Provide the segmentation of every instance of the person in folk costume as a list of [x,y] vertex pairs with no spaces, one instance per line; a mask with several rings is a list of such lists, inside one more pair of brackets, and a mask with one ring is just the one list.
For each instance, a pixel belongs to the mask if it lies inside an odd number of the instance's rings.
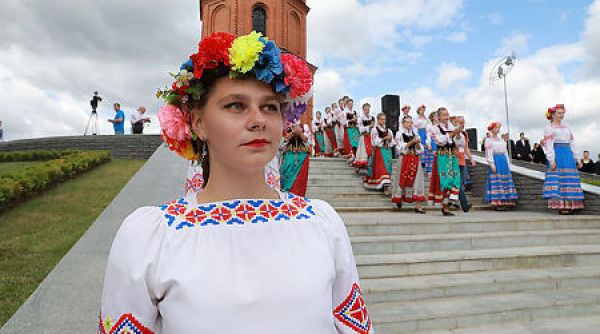
[[443,107],[438,110],[439,125],[432,129],[432,139],[436,142],[437,146],[432,169],[432,175],[430,181],[429,200],[437,204],[442,203],[442,212],[444,216],[453,216],[454,214],[449,210],[450,204],[454,204],[458,198],[460,190],[460,176],[456,149],[456,141],[461,141],[460,132],[449,121],[449,113],[447,109]]
[[411,116],[404,116],[399,130],[396,134],[394,142],[398,158],[396,170],[392,179],[392,202],[396,204],[398,208],[401,208],[403,202],[410,203],[416,202],[415,212],[419,214],[423,214],[427,213],[422,209],[422,202],[426,201],[424,181],[424,172],[420,162],[419,156],[423,151],[423,146],[419,134],[413,127],[413,122]]
[[460,206],[464,212],[468,212],[472,206],[468,201],[465,190],[466,186],[470,181],[468,167],[466,161],[468,157],[472,167],[476,165],[475,161],[472,157],[471,151],[468,145],[469,139],[468,133],[465,130],[465,120],[463,116],[457,116],[452,119],[452,124],[458,129],[460,140],[456,140],[458,162],[460,174],[460,189],[459,198]]
[[337,155],[342,156],[344,155],[344,139],[345,127],[347,123],[345,112],[345,100],[341,98],[338,102],[338,108],[334,108],[333,112],[335,117],[334,119],[335,123],[334,130],[336,139],[337,151]]
[[360,117],[358,121],[358,127],[360,134],[360,138],[355,160],[354,159],[353,165],[356,169],[357,173],[361,168],[367,168],[368,166],[369,157],[372,155],[373,150],[373,146],[371,142],[371,132],[374,127],[376,122],[374,117],[370,114],[370,109],[371,107],[369,103],[365,103],[362,107],[363,112]]
[[[323,120],[323,130],[324,134],[325,150],[324,155],[327,157],[331,157],[339,155],[337,148],[337,143],[335,135],[335,128],[336,124],[335,117],[330,106],[325,108],[326,113]],[[335,106],[335,102],[333,105]]]
[[513,181],[512,174],[510,169],[508,152],[505,141],[499,135],[501,124],[498,122],[492,122],[488,127],[488,131],[492,134],[485,141],[485,151],[486,159],[489,165],[487,181],[486,182],[486,192],[485,199],[487,203],[497,211],[504,211],[508,207],[512,207],[516,206],[518,199],[517,189]]
[[559,210],[559,214],[571,214],[575,210],[579,210],[584,208],[584,193],[581,186],[580,176],[577,168],[581,168],[581,163],[578,151],[575,147],[573,135],[569,127],[563,124],[566,110],[563,104],[558,104],[546,112],[546,118],[552,123],[544,127],[544,149],[548,162],[548,169],[546,173],[543,192],[543,197],[548,200],[548,208]]
[[392,154],[391,149],[393,145],[393,134],[391,130],[386,128],[386,115],[380,112],[377,116],[377,126],[372,129],[371,134],[371,139],[374,149],[373,153],[369,159],[369,163],[367,175],[363,177],[363,184],[365,188],[373,190],[382,190],[387,193],[391,182],[390,178],[392,171]]
[[400,129],[403,120],[405,116],[410,116],[410,113],[411,109],[410,105],[406,104],[401,109],[402,114],[398,116],[398,126]]
[[422,105],[417,108],[417,116],[413,120],[413,125],[415,129],[417,129],[420,138],[423,151],[420,155],[420,160],[423,168],[426,168],[427,163],[426,159],[433,158],[432,152],[427,148],[430,146],[431,140],[430,135],[428,129],[430,122],[425,114],[426,110],[426,105]]
[[314,135],[314,140],[315,156],[320,156],[324,155],[325,151],[325,138],[323,128],[324,130],[324,122],[321,116],[321,111],[316,111],[315,118],[312,123],[312,131]]
[[356,156],[356,151],[358,147],[360,135],[357,127],[358,123],[358,116],[357,112],[353,108],[353,100],[349,98],[346,102],[346,108],[345,112],[346,122],[346,126],[344,129],[344,152],[348,159],[351,164]]
[[[312,81],[310,70],[301,58],[281,53],[274,43],[255,32],[239,37],[226,33],[215,33],[204,37],[199,48],[178,74],[171,89],[158,92],[168,103],[161,109],[163,138],[171,150],[188,160],[199,160],[203,167],[206,186],[203,190],[164,204],[139,208],[125,219],[115,236],[107,263],[97,333],[138,333],[143,334],[190,333],[250,333],[273,334],[336,333],[340,334],[373,333],[373,327],[360,288],[354,257],[344,222],[328,203],[273,190],[264,183],[264,168],[273,158],[278,148],[285,120],[294,120],[304,110],[289,105],[307,97]],[[249,43],[258,54],[248,51]],[[259,63],[255,58],[269,63]],[[193,78],[186,73],[195,73]]]
[[425,144],[425,150],[422,156],[422,160],[425,162],[424,169],[430,180],[432,174],[434,158],[437,148],[437,144],[432,138],[432,132],[439,124],[437,113],[437,111],[433,111],[428,115],[429,123],[427,129],[427,141]]
[[281,189],[299,196],[305,196],[308,182],[309,166],[309,155],[310,149],[308,146],[308,139],[302,125],[297,122],[293,122],[288,124],[284,132],[285,146],[283,156],[283,160],[280,168],[281,180]]

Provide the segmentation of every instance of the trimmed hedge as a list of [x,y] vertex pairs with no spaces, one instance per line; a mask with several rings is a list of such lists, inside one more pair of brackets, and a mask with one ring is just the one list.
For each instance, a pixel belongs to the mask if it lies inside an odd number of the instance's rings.
[[29,151],[3,152],[0,152],[0,162],[6,162],[29,161],[42,161],[54,159],[58,159],[66,155],[80,153],[76,150],[31,150]]
[[14,202],[24,198],[31,194],[48,188],[54,184],[74,176],[90,169],[102,163],[110,160],[110,151],[65,151],[39,151],[16,152],[29,161],[36,160],[41,160],[41,156],[53,156],[57,152],[61,152],[60,156],[43,164],[27,167],[22,170],[7,173],[0,175],[0,210],[5,209],[9,205]]

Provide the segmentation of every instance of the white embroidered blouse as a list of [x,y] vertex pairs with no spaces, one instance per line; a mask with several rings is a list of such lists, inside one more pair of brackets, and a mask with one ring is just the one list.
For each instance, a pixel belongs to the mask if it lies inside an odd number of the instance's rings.
[[[371,131],[371,137],[372,145],[375,147],[384,147],[387,143],[387,147],[392,147],[393,145],[393,133],[390,129],[386,129],[379,126],[375,126]],[[385,140],[379,137],[378,127],[383,133],[387,132],[387,134],[391,135],[392,139],[390,140]]]
[[[397,132],[394,140],[396,151],[399,154],[404,155],[408,154],[409,149],[407,146],[407,142],[405,142],[402,134],[406,134],[408,136],[414,136],[414,138],[421,139],[417,131],[413,129],[408,130],[401,126],[401,129]],[[423,144],[419,145],[415,144],[409,148],[412,148],[417,155],[420,155],[423,151]]]
[[569,127],[565,125],[553,126],[555,125],[546,125],[544,129],[544,145],[543,147],[547,157],[548,161],[555,161],[555,155],[554,144],[569,144],[573,153],[575,159],[578,160],[581,158],[579,153],[575,146],[574,139],[573,135]]
[[330,205],[320,200],[310,200],[280,191],[280,199],[232,200],[205,204],[197,203],[195,193],[161,206],[139,208],[125,219],[113,242],[106,271],[101,306],[99,333],[152,333],[185,334],[189,333],[250,334],[304,334],[308,333],[331,334],[374,333],[358,283],[358,276],[350,242],[343,221]]
[[[359,117],[358,122],[358,127],[359,133],[363,134],[364,133],[370,133],[376,123],[375,117],[370,115],[369,116],[365,116],[363,112]],[[363,121],[371,121],[371,123],[368,127],[363,125]]]
[[494,163],[494,155],[499,154],[505,154],[507,161],[509,161],[508,151],[507,148],[507,144],[505,140],[499,137],[492,136],[485,139],[485,152],[487,161],[490,165]]

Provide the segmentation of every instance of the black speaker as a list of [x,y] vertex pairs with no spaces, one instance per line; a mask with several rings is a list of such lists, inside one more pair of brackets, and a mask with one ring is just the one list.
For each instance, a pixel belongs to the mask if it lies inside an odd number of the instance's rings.
[[475,128],[467,128],[466,131],[468,135],[469,139],[468,146],[472,151],[477,151],[478,149],[477,145],[478,141],[477,136],[477,129]]
[[386,115],[386,127],[390,128],[395,134],[398,130],[399,126],[398,122],[398,118],[400,114],[400,97],[397,95],[386,95],[381,98],[382,105],[382,109],[381,107],[382,112]]

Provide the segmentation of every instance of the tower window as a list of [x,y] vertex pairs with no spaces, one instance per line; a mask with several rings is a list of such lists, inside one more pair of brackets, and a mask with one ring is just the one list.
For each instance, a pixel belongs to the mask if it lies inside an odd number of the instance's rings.
[[252,13],[252,26],[253,30],[262,33],[265,37],[266,35],[266,12],[264,8],[262,7],[255,7]]

